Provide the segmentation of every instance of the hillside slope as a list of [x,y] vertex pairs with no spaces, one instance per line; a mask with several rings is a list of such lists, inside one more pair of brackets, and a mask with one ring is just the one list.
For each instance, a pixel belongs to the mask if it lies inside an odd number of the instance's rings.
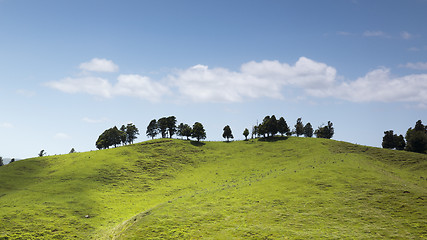
[[383,238],[412,239],[427,238],[427,155],[365,147],[331,140],[290,137],[273,141],[208,142],[203,144],[180,140],[161,139],[113,149],[23,160],[0,168],[0,239],[142,239],[162,239],[166,238],[187,239],[208,239],[359,238]]

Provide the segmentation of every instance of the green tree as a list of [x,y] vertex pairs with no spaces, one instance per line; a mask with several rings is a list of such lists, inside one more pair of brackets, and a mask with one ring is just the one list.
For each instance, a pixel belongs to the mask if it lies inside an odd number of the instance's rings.
[[317,138],[324,138],[331,139],[334,134],[334,130],[332,122],[328,121],[328,125],[326,126],[319,126],[317,130],[316,130],[314,134],[315,134]]
[[122,125],[120,129],[121,132],[125,134],[121,134],[121,142],[124,146],[127,142],[126,126],[124,125]]
[[70,153],[75,153],[76,152],[74,148],[72,148],[69,153],[72,154]]
[[252,138],[256,137],[255,138],[260,136],[259,129],[259,125],[254,125],[252,128]]
[[0,156],[0,166],[3,166],[4,164],[3,159],[4,158]]
[[295,126],[295,133],[297,136],[298,138],[301,134],[302,136],[304,132],[304,128],[301,118],[298,118],[296,123]]
[[249,134],[249,131],[246,127],[244,131],[243,132],[244,137],[245,135],[245,140],[249,140],[247,138]]
[[165,117],[161,118],[157,121],[157,123],[158,129],[162,137],[162,138],[166,138],[167,137],[168,129],[168,119]]
[[388,130],[390,131],[385,131],[382,143],[382,147],[385,148],[390,149],[394,149],[395,147],[395,143],[393,130]]
[[289,131],[290,133],[290,130],[287,124],[287,123],[283,117],[279,117],[281,118],[279,119],[277,125],[279,134],[280,133],[283,137],[283,135],[288,133]]
[[42,157],[46,155],[46,154],[45,150],[41,150],[38,155],[40,157]]
[[128,123],[125,130],[126,136],[126,140],[129,144],[133,144],[134,140],[138,137],[136,136],[139,135],[139,131],[137,127],[132,123]]
[[226,125],[223,129],[223,133],[222,137],[227,139],[228,142],[230,138],[233,139],[234,137],[232,133],[232,131],[229,125]]
[[152,138],[153,139],[157,136],[158,132],[158,128],[156,119],[152,119],[147,127],[146,134],[147,136]]
[[202,124],[198,122],[195,122],[192,128],[192,137],[196,138],[198,142],[201,139],[205,139],[206,137],[206,133],[204,128]]
[[169,133],[169,138],[173,138],[172,137],[176,132],[176,118],[175,116],[171,116],[167,118],[167,129]]
[[407,142],[406,146],[406,150],[409,151],[421,153],[426,153],[427,149],[427,127],[423,125],[421,120],[418,120],[415,125],[414,129],[410,128],[408,129],[405,137]]
[[180,123],[177,130],[177,134],[184,137],[185,136],[188,141],[190,136],[191,138],[192,133],[192,129],[188,124]]
[[404,150],[406,145],[406,143],[403,136],[402,135],[396,136],[398,135],[394,135],[394,139],[395,147],[397,150]]
[[305,137],[312,137],[313,135],[313,130],[312,126],[309,122],[304,126],[303,131],[303,133]]
[[278,121],[275,116],[276,115],[272,115],[269,120],[268,123],[268,128],[269,135],[270,133],[273,138],[278,132]]

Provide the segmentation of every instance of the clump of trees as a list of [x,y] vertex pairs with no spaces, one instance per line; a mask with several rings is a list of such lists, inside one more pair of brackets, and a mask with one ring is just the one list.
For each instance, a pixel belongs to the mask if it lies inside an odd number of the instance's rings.
[[328,125],[326,126],[323,125],[318,127],[316,131],[313,130],[311,123],[303,124],[302,118],[298,118],[294,126],[295,128],[291,131],[286,121],[283,117],[280,117],[278,121],[274,115],[271,116],[266,116],[261,124],[253,125],[252,132],[252,137],[272,137],[279,133],[283,136],[291,136],[295,134],[298,137],[302,135],[306,137],[312,137],[313,133],[319,138],[331,138],[334,134],[334,130],[332,122],[328,121]]
[[157,120],[155,119],[151,120],[148,126],[147,125],[146,135],[154,139],[159,133],[162,138],[172,138],[175,134],[182,137],[186,137],[188,141],[190,137],[196,138],[198,142],[199,141],[206,138],[206,133],[202,124],[197,121],[191,128],[188,124],[182,123],[176,126],[177,121],[175,116],[171,116],[167,117],[163,117]]
[[[394,134],[393,130],[385,131],[382,143],[382,147],[384,148],[402,150],[421,153],[427,153],[427,125],[423,125],[421,120],[418,120],[415,125],[413,129],[411,126],[407,131],[404,139],[402,135]],[[406,143],[405,141],[406,138]]]
[[3,161],[3,157],[0,156],[0,166],[3,166],[4,165]]
[[121,125],[123,126],[119,129],[115,126],[111,128],[106,130],[99,136],[97,141],[96,142],[96,147],[99,149],[106,149],[112,146],[116,147],[121,144],[124,145],[128,144],[132,144],[139,134],[139,130],[138,129],[133,123],[130,123],[126,125],[128,126]]
[[315,134],[317,138],[325,138],[329,139],[333,137],[334,133],[333,123],[329,121],[328,120],[328,124],[325,126],[323,125],[318,127],[318,129],[313,133]]

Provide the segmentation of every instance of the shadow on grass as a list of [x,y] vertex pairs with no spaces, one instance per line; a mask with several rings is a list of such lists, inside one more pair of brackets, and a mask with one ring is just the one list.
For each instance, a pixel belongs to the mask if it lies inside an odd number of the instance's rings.
[[275,137],[271,137],[259,138],[259,141],[272,142],[281,141],[289,139],[289,137],[285,136],[273,136]]
[[190,141],[193,146],[200,146],[198,147],[203,146],[205,145],[205,143],[198,141]]

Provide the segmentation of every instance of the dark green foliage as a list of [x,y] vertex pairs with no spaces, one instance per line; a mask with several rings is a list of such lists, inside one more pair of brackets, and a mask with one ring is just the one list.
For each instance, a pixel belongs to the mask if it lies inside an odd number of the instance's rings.
[[156,119],[153,119],[153,121],[152,119],[147,127],[146,134],[147,136],[152,138],[153,140],[154,138],[158,133],[158,128]]
[[127,143],[133,144],[134,140],[138,137],[135,135],[139,135],[139,131],[137,127],[132,123],[128,123],[130,124],[127,124],[126,129],[125,127],[126,139]]
[[13,158],[10,160],[10,164],[11,163],[15,162],[15,158]]
[[160,135],[161,133],[162,138],[166,138],[167,136],[168,130],[167,132],[168,128],[168,119],[165,117],[161,118],[157,121],[157,125]]
[[196,138],[198,142],[201,139],[205,139],[206,137],[206,133],[202,124],[198,122],[195,122],[192,129],[192,137]]
[[295,126],[295,133],[297,136],[298,138],[299,136],[304,134],[304,128],[301,118],[298,118],[296,123]]
[[180,136],[184,137],[185,136],[188,141],[190,136],[191,138],[192,130],[192,129],[188,124],[180,123],[177,129],[177,133],[179,137]]
[[121,142],[122,144],[122,140],[126,134],[125,132],[121,131],[115,126],[114,127],[104,131],[99,137],[97,141],[96,142],[96,147],[99,149],[105,149],[110,147],[111,146],[117,147]]
[[72,148],[69,153],[72,154],[70,153],[75,153],[76,152],[74,148]]
[[171,116],[167,118],[167,126],[169,134],[169,138],[173,138],[172,137],[176,132],[176,118],[175,116]]
[[4,165],[3,160],[2,156],[1,158],[0,156],[0,166],[3,166]]
[[421,120],[418,120],[415,125],[414,129],[410,128],[408,129],[405,137],[407,142],[406,149],[408,151],[416,152],[421,153],[426,153],[427,149],[427,127],[422,124]]
[[388,130],[390,131],[385,131],[384,134],[385,134],[383,138],[382,145],[383,148],[393,149],[395,148],[394,137],[393,130]]
[[402,135],[396,136],[398,135],[394,135],[395,148],[398,150],[404,150],[406,145],[406,143],[403,136]]
[[288,127],[287,123],[283,117],[279,117],[281,118],[279,119],[277,125],[278,128],[278,132],[283,136],[284,134],[288,134],[290,131],[289,127]]
[[223,135],[222,133],[223,138],[226,138],[227,140],[228,142],[230,138],[233,139],[234,137],[232,133],[232,131],[229,125],[226,125],[223,129]]
[[312,137],[313,135],[313,129],[311,124],[309,123],[308,123],[304,126],[303,131],[303,133],[305,137]]
[[328,125],[326,126],[319,126],[317,130],[313,133],[315,134],[317,138],[324,138],[331,139],[334,134],[334,130],[332,122],[328,121]]
[[45,154],[46,156],[46,154],[45,150],[41,150],[38,155],[39,157],[43,157]]
[[246,127],[243,133],[244,137],[245,135],[245,139],[246,141],[249,134],[249,131]]

